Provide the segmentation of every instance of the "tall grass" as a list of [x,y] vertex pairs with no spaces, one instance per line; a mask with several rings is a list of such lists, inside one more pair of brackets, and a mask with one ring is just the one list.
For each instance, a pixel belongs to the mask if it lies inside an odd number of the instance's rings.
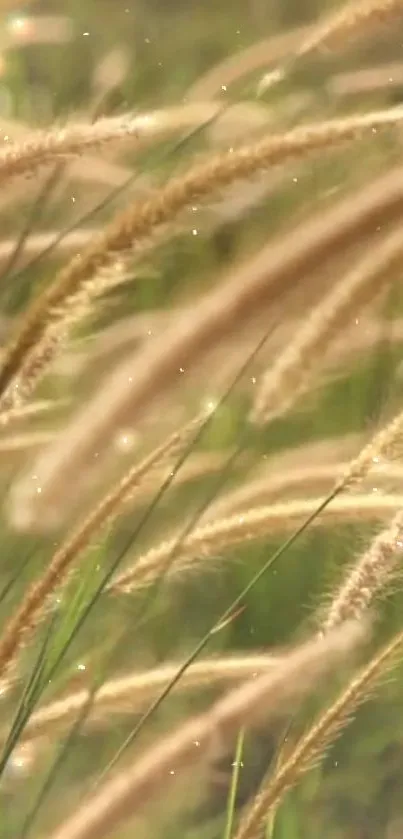
[[397,0],[336,1],[317,11],[314,3],[195,4],[72,2],[66,10],[38,0],[23,13],[4,4],[0,144],[1,221],[0,479],[2,496],[0,587],[0,839],[84,839],[171,836],[294,839],[305,837],[393,838],[401,835],[402,732],[400,679],[381,678],[401,669],[402,448],[403,414],[401,402],[403,203],[400,26],[403,4]]

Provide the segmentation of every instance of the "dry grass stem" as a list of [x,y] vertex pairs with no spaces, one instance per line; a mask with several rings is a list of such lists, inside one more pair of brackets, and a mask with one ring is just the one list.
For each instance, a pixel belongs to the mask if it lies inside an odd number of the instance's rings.
[[274,83],[285,76],[289,69],[300,59],[319,49],[333,49],[345,44],[346,40],[352,35],[362,36],[372,25],[376,27],[381,23],[391,23],[403,14],[403,7],[402,0],[363,0],[359,2],[353,1],[326,17],[314,28],[295,50],[285,65],[272,72],[266,74],[260,82],[259,91],[263,92]]
[[379,464],[383,458],[391,456],[398,447],[401,442],[403,427],[403,412],[400,412],[387,424],[378,431],[366,445],[362,449],[357,457],[352,460],[339,482],[337,482],[337,488],[341,490],[348,488],[355,483],[363,480],[373,467]]
[[288,790],[298,782],[303,774],[311,769],[324,756],[329,746],[347,724],[359,706],[368,696],[375,685],[377,679],[385,673],[385,669],[392,666],[394,657],[399,653],[403,640],[403,633],[399,631],[371,660],[352,680],[348,686],[324,713],[322,713],[296,745],[292,752],[276,771],[274,775],[264,783],[251,808],[242,821],[235,839],[255,839],[263,833],[264,823],[271,809],[278,807]]
[[[70,300],[85,291],[85,285],[91,282],[96,274],[120,254],[147,237],[156,229],[171,221],[192,202],[200,200],[241,178],[246,178],[275,165],[354,140],[385,127],[399,124],[403,118],[403,108],[392,109],[301,127],[282,135],[271,135],[249,146],[241,146],[196,165],[181,176],[171,179],[166,185],[144,200],[137,201],[115,219],[95,243],[74,258],[66,268],[62,270],[52,285],[26,313],[19,333],[9,346],[0,368],[0,391],[3,410],[12,407],[24,388],[18,377],[25,361],[35,346],[45,338],[47,330],[59,322],[63,325],[63,313]],[[41,370],[42,375],[47,366],[43,364]]]
[[390,280],[390,272],[401,263],[403,251],[403,238],[400,227],[375,247],[338,283],[330,291],[312,312],[290,343],[270,367],[259,386],[252,413],[252,421],[263,423],[288,410],[300,394],[310,373],[322,363],[332,342],[353,316],[378,293],[383,284]]
[[[178,669],[179,664],[171,663],[157,668],[135,673],[106,682],[95,695],[89,722],[98,722],[105,714],[109,720],[111,714],[130,713],[137,713],[165,687],[170,683]],[[195,662],[186,671],[177,686],[177,690],[184,691],[234,682],[249,678],[254,678],[279,664],[280,657],[276,655],[233,655],[227,657]],[[49,734],[57,724],[71,722],[72,717],[85,707],[91,693],[84,689],[70,694],[47,705],[32,714],[24,731],[24,741]]]
[[403,552],[403,513],[400,509],[388,527],[378,534],[369,547],[356,562],[336,593],[333,597],[322,625],[322,631],[326,632],[347,619],[360,617],[365,610],[369,607],[374,599],[392,579]]
[[[331,463],[323,465],[302,466],[281,470],[275,470],[268,464],[264,475],[251,481],[246,481],[238,488],[229,493],[210,507],[206,515],[211,519],[231,515],[235,512],[253,506],[261,505],[279,498],[286,497],[289,493],[305,496],[313,492],[318,493],[322,491],[326,494],[333,487],[335,478],[344,476],[350,462],[343,463]],[[403,467],[398,464],[385,462],[375,465],[371,471],[371,477],[376,485],[376,489],[391,491],[391,483],[397,492],[403,483]],[[373,487],[363,487],[369,491]]]
[[402,0],[363,0],[359,2],[353,0],[318,24],[317,28],[312,32],[296,51],[298,56],[303,56],[318,48],[336,48],[345,43],[345,39],[352,34],[362,35],[366,26],[377,26],[381,23],[392,23],[403,14],[403,5]]
[[29,587],[19,607],[6,624],[0,637],[0,677],[3,676],[27,638],[37,625],[48,601],[54,590],[64,582],[73,564],[92,541],[100,528],[111,522],[127,499],[131,492],[161,459],[172,456],[186,444],[206,416],[205,412],[202,417],[192,421],[186,426],[173,434],[139,463],[134,466],[68,536],[65,541],[56,551],[41,578]]
[[151,748],[138,762],[104,784],[100,791],[84,804],[51,835],[48,839],[101,839],[111,833],[120,824],[135,814],[158,794],[166,794],[169,782],[188,767],[199,762],[208,755],[211,746],[217,736],[228,738],[235,735],[242,725],[255,725],[284,709],[284,704],[300,698],[310,690],[317,679],[334,667],[338,660],[345,661],[346,654],[363,639],[363,627],[354,623],[342,627],[322,639],[315,639],[291,652],[271,671],[233,690],[204,713],[186,722],[171,734]]
[[[197,528],[181,541],[174,537],[153,548],[138,558],[133,565],[123,572],[110,584],[110,588],[118,592],[131,592],[151,583],[168,569],[170,575],[180,575],[193,570],[205,570],[205,560],[215,557],[230,547],[250,541],[274,536],[280,532],[294,527],[310,516],[322,503],[323,497],[308,499],[301,499],[244,510],[226,518],[216,520]],[[316,526],[331,522],[366,521],[388,517],[402,506],[403,495],[356,494],[334,499],[315,521]],[[173,556],[175,560],[171,566],[170,560]]]

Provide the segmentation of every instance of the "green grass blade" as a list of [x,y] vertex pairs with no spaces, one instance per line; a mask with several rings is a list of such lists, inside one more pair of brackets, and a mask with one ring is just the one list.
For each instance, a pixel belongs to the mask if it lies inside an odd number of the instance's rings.
[[245,735],[245,730],[243,727],[239,732],[237,740],[229,793],[228,797],[225,829],[224,830],[223,839],[231,839],[233,831],[235,812],[236,798],[239,784],[240,774],[240,770],[242,766],[242,760]]

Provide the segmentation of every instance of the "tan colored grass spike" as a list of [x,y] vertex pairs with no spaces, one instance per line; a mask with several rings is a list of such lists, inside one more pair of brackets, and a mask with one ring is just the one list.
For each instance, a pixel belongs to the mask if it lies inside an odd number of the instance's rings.
[[[112,713],[138,713],[145,703],[149,702],[165,687],[169,684],[177,672],[179,664],[169,663],[157,668],[135,673],[105,682],[96,694],[89,722],[99,721],[104,713],[109,720]],[[176,690],[181,691],[240,681],[247,678],[255,678],[262,673],[277,666],[281,660],[280,655],[238,655],[234,654],[228,657],[198,661],[191,665],[178,683]],[[55,725],[70,722],[72,717],[84,707],[91,693],[84,689],[67,695],[42,707],[31,715],[24,730],[23,741],[49,734]]]
[[61,157],[82,154],[95,147],[101,147],[114,141],[134,138],[138,143],[173,130],[178,130],[189,125],[193,126],[211,118],[218,112],[218,105],[214,103],[200,103],[177,108],[162,110],[134,116],[129,114],[116,117],[104,117],[92,124],[70,124],[44,132],[33,133],[21,142],[7,143],[0,149],[0,184],[14,176],[34,172],[40,166]]
[[60,309],[104,267],[119,254],[150,235],[154,230],[171,221],[192,202],[202,199],[239,179],[248,177],[272,166],[357,139],[384,127],[399,124],[403,119],[403,107],[390,109],[302,127],[281,135],[271,135],[249,146],[242,146],[211,158],[195,166],[182,175],[171,179],[166,185],[143,200],[137,200],[113,221],[102,236],[73,260],[58,276],[53,284],[26,313],[19,333],[10,346],[0,368],[0,394],[6,397],[7,407],[12,407],[13,400],[18,398],[18,374],[32,348],[46,337],[46,331],[50,323],[62,321]]
[[[328,472],[332,471],[332,486],[336,476],[344,474],[346,466],[359,447],[363,434],[353,433],[334,438],[322,438],[317,441],[300,443],[264,458],[264,464],[252,466],[240,484],[218,497],[216,501],[210,505],[202,520],[225,517],[245,508],[267,505],[267,499],[272,503],[277,495],[289,493],[289,497],[294,497],[293,489],[297,489],[301,481],[302,495],[306,495],[306,489],[311,487],[311,481],[308,477],[317,467],[323,476]],[[403,478],[403,470],[398,467],[399,481]]]
[[[163,573],[169,563],[169,574],[180,575],[192,570],[204,570],[205,561],[236,545],[263,538],[294,527],[312,514],[320,505],[324,498],[302,499],[244,510],[230,517],[216,520],[197,528],[178,544],[176,538],[165,541],[138,558],[133,565],[119,575],[110,585],[111,590],[126,592],[131,592],[149,584]],[[321,514],[315,522],[318,527],[330,522],[382,519],[389,516],[403,505],[403,495],[378,496],[372,493],[368,495],[361,494],[344,496],[335,499]],[[170,562],[172,555],[176,561],[170,567]]]
[[377,679],[384,674],[386,668],[393,665],[393,658],[400,650],[403,643],[403,632],[398,632],[371,660],[352,680],[348,686],[324,713],[322,713],[296,745],[292,752],[280,766],[273,776],[264,783],[251,808],[242,821],[235,839],[257,839],[263,832],[263,825],[271,809],[278,807],[288,790],[297,784],[303,774],[313,767],[325,754],[328,747],[346,725],[359,706],[367,697],[375,685]]
[[359,2],[353,0],[340,9],[326,17],[314,28],[295,50],[286,64],[265,75],[260,82],[259,91],[263,92],[275,82],[284,77],[289,69],[301,58],[321,48],[337,48],[345,45],[345,42],[353,33],[361,37],[372,25],[376,27],[381,23],[392,23],[395,18],[403,14],[403,5],[402,0],[363,0]]
[[[333,487],[335,478],[344,475],[350,462],[340,463],[336,462],[323,465],[301,466],[290,469],[274,471],[268,466],[264,476],[244,484],[219,500],[207,512],[206,517],[210,519],[232,515],[237,511],[252,506],[262,505],[270,501],[285,499],[288,493],[298,494],[305,498],[309,494],[313,492],[318,495],[321,490],[326,494]],[[378,488],[390,491],[390,483],[394,484],[397,490],[403,485],[403,467],[398,464],[387,463],[374,465],[371,474]]]
[[401,441],[403,432],[403,412],[399,412],[390,422],[374,435],[368,444],[364,446],[358,456],[350,463],[341,479],[338,483],[338,487],[342,490],[347,488],[359,481],[363,480],[370,470],[381,461],[383,457],[390,455]]
[[[318,494],[321,490],[325,491],[333,487],[336,476],[344,473],[347,464],[330,463],[325,465],[314,465],[310,467],[299,467],[283,471],[274,471],[269,467],[265,472],[264,476],[249,481],[245,481],[238,487],[221,498],[207,510],[203,520],[212,520],[233,515],[237,512],[248,508],[272,504],[277,501],[286,500],[288,494],[296,495],[302,494],[305,499],[308,493]],[[403,468],[400,475],[403,479]]]
[[356,483],[363,480],[373,467],[380,463],[383,458],[393,453],[401,442],[403,433],[403,412],[400,412],[387,424],[376,433],[367,444],[363,447],[358,456],[351,461],[341,478],[335,483],[335,492],[339,493]]
[[139,121],[132,117],[114,118],[102,118],[92,125],[84,124],[68,124],[64,127],[46,132],[31,133],[23,142],[6,143],[0,150],[0,183],[4,183],[17,175],[34,173],[39,166],[50,163],[58,158],[84,153],[88,149],[103,145],[114,140],[126,139],[131,136],[137,137]]
[[[320,634],[324,635],[329,631],[342,624],[344,620],[358,619],[367,611],[375,597],[382,592],[395,575],[403,548],[403,514],[399,507],[389,526],[378,534],[369,547],[354,565],[334,595],[321,622]],[[276,774],[273,782],[269,781],[263,783],[262,791],[250,813],[241,827],[236,839],[249,839],[258,835],[258,825],[270,808],[269,799],[277,778],[287,777],[287,767],[292,766],[293,757],[299,754],[298,750],[303,748],[310,735],[309,732],[298,741],[291,756],[287,755],[289,743],[280,752]],[[367,455],[375,450],[372,441],[359,457],[356,477],[363,478],[373,463]],[[326,745],[319,741],[318,750],[312,754],[308,753],[308,768]],[[355,461],[345,471],[339,485],[343,488],[346,474],[355,474]],[[292,777],[292,785],[299,779],[300,767],[295,760],[294,767],[298,770]],[[287,790],[288,785],[281,789],[281,798]],[[280,799],[271,803],[278,806]],[[300,771],[305,771],[303,763]]]
[[[85,474],[100,462],[102,450],[108,450],[117,427],[135,426],[139,416],[149,407],[153,400],[178,382],[178,371],[186,358],[186,370],[190,371],[219,342],[233,335],[259,311],[279,303],[291,289],[309,278],[314,271],[365,236],[376,236],[377,227],[400,217],[403,209],[403,168],[395,168],[355,194],[340,201],[335,207],[331,207],[273,242],[239,268],[232,268],[227,278],[190,308],[179,315],[162,337],[157,336],[148,343],[145,349],[118,365],[95,395],[70,421],[58,443],[43,452],[25,477],[15,484],[15,505],[19,505],[19,495],[24,499],[26,519],[34,521],[42,518],[52,506],[55,516],[61,520],[76,494],[80,475]],[[40,475],[42,495],[32,492],[31,472]],[[21,345],[14,355],[14,362],[21,361]]]
[[403,0],[363,0],[359,2],[353,0],[318,24],[317,28],[310,34],[297,51],[298,56],[305,55],[318,48],[337,46],[352,34],[356,33],[361,36],[365,26],[393,22],[395,18],[403,14]]
[[311,371],[322,363],[331,343],[352,317],[356,315],[362,306],[369,302],[390,278],[390,272],[402,263],[403,249],[403,238],[401,226],[370,250],[324,298],[313,311],[290,343],[274,362],[264,376],[257,393],[251,417],[256,423],[263,423],[288,410],[298,397]]
[[215,737],[220,736],[225,738],[233,736],[242,725],[255,725],[284,709],[284,704],[295,700],[308,692],[319,676],[333,667],[338,660],[344,661],[347,653],[363,639],[363,627],[354,623],[343,626],[323,639],[315,639],[290,652],[279,665],[268,673],[243,685],[229,693],[204,713],[187,721],[152,747],[133,766],[129,767],[103,785],[98,793],[85,803],[47,839],[102,839],[107,836],[132,815],[136,813],[158,794],[166,794],[170,782],[181,772],[205,758]]
[[[92,184],[96,183],[112,188],[124,183],[131,174],[131,170],[119,164],[106,161],[103,156],[86,152],[85,159],[76,156],[69,159],[69,173],[72,178]],[[0,139],[9,144],[12,137],[13,143],[18,144],[26,142],[33,133],[32,127],[20,121],[2,118]],[[23,198],[27,190],[27,184],[22,182],[22,179],[14,180],[13,189],[9,185],[7,190],[4,190],[0,197],[0,205],[2,209],[18,196]],[[34,135],[39,137],[39,132]],[[39,178],[41,173],[36,173]]]
[[403,555],[403,513],[400,509],[393,519],[390,525],[377,535],[368,549],[357,561],[336,593],[333,597],[322,625],[323,632],[327,631],[338,625],[347,619],[360,617],[370,605],[377,594],[384,589],[395,573],[397,566]]
[[17,655],[27,637],[34,629],[38,623],[50,597],[56,588],[63,583],[73,564],[93,539],[96,533],[116,516],[130,493],[161,459],[173,454],[184,446],[206,416],[205,411],[202,416],[190,422],[183,428],[173,434],[139,463],[129,470],[126,474],[65,540],[63,544],[57,549],[45,571],[38,581],[34,581],[28,589],[19,607],[6,624],[0,636],[0,677],[4,674]]
[[[332,598],[330,604],[320,622],[320,634],[325,634],[341,624],[346,620],[357,619],[361,618],[371,605],[376,596],[380,594],[397,573],[397,566],[402,557],[403,549],[403,511],[399,510],[388,527],[383,530],[375,537],[370,546],[357,561],[350,570]],[[284,750],[288,751],[290,746],[288,741],[280,751],[278,763],[281,767],[285,763]]]

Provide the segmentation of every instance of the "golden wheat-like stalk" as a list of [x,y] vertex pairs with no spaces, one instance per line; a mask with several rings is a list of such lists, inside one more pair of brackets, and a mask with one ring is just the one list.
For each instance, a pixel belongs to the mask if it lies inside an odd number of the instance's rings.
[[356,458],[351,461],[341,479],[337,482],[337,486],[341,489],[345,489],[357,482],[363,480],[373,467],[379,464],[383,458],[390,456],[396,449],[401,442],[403,430],[403,412],[399,412],[391,421],[381,428],[379,432],[375,433],[369,443],[364,446]]
[[[287,789],[295,784],[302,773],[311,767],[315,760],[321,756],[328,745],[347,721],[348,716],[352,713],[368,687],[368,683],[378,676],[381,669],[403,641],[403,633],[399,633],[392,641],[351,684],[347,690],[313,727],[299,739],[290,756],[286,755],[281,750],[274,779],[265,781],[255,802],[241,826],[236,839],[251,839],[257,836],[264,817],[273,806],[278,806]],[[362,618],[376,597],[382,592],[398,571],[399,560],[403,553],[403,512],[399,509],[390,524],[375,537],[370,546],[359,558],[334,594],[324,616],[320,622],[320,635],[324,635],[347,620]]]
[[[94,697],[89,722],[93,721],[97,722],[104,716],[110,721],[110,715],[122,713],[138,713],[145,704],[151,700],[170,683],[177,672],[179,665],[175,663],[169,663],[162,666],[114,679],[104,683]],[[255,678],[262,673],[278,665],[282,655],[261,654],[239,655],[235,654],[225,657],[198,661],[190,666],[177,685],[177,690],[184,691],[240,681],[247,678]],[[49,734],[58,724],[68,724],[77,712],[83,709],[91,696],[90,691],[84,689],[67,695],[40,708],[31,715],[24,730],[23,742]]]
[[266,779],[252,805],[242,821],[235,839],[255,839],[262,834],[264,823],[271,809],[278,807],[288,790],[297,784],[302,775],[314,766],[326,754],[326,750],[347,724],[356,711],[359,704],[368,697],[376,682],[393,663],[393,658],[400,650],[403,640],[403,632],[398,632],[351,681],[347,688],[343,690],[337,699],[318,718],[298,742],[286,760],[282,762],[272,777]]
[[[215,520],[197,528],[182,540],[174,538],[163,542],[136,559],[134,565],[123,572],[110,584],[110,589],[119,592],[131,592],[151,583],[168,569],[170,574],[179,575],[198,569],[204,570],[206,560],[216,557],[223,551],[246,542],[261,539],[296,526],[310,516],[321,505],[322,498],[302,499],[244,510],[226,518]],[[401,495],[394,495],[357,494],[334,499],[333,503],[327,506],[314,523],[319,526],[324,522],[351,521],[361,520],[366,521],[386,517],[400,508],[403,500]],[[171,565],[171,558],[175,560]]]
[[306,55],[319,47],[334,47],[344,43],[345,39],[356,33],[361,36],[365,30],[365,26],[373,25],[378,26],[379,23],[392,23],[396,18],[403,14],[403,5],[402,0],[362,0],[358,2],[354,0],[319,22],[317,27],[302,43],[296,52],[298,56]]
[[96,147],[100,147],[114,140],[122,140],[132,136],[136,137],[142,124],[135,118],[127,116],[116,118],[104,118],[93,124],[71,124],[45,132],[31,133],[23,142],[6,142],[0,149],[0,182],[4,184],[17,175],[28,174],[33,175],[40,166],[51,163],[57,159],[83,153],[87,150]]
[[104,117],[91,124],[69,123],[62,127],[43,132],[33,132],[21,142],[7,142],[0,150],[0,183],[4,183],[14,176],[28,173],[32,174],[41,166],[63,157],[84,153],[88,150],[101,147],[114,141],[134,139],[140,144],[144,140],[151,139],[167,132],[194,126],[217,115],[219,107],[216,103],[199,103],[191,105],[146,113],[134,116],[130,114],[114,117]]
[[373,26],[377,27],[381,23],[391,23],[403,14],[403,5],[402,0],[363,0],[359,2],[353,0],[320,21],[307,36],[296,50],[293,58],[297,59],[307,55],[318,49],[325,48],[332,49],[344,44],[351,35],[356,34],[360,36],[367,32],[369,27]]
[[158,793],[166,793],[168,782],[188,767],[200,761],[208,753],[212,739],[218,736],[229,737],[234,735],[243,724],[256,725],[284,708],[284,704],[300,697],[309,691],[318,677],[333,667],[338,660],[344,661],[346,655],[363,637],[363,627],[356,624],[346,624],[323,639],[316,639],[305,644],[293,651],[268,673],[233,690],[204,713],[186,722],[171,734],[149,749],[138,762],[104,784],[98,793],[80,807],[49,839],[101,839],[134,814]]
[[[268,136],[252,145],[232,149],[195,166],[181,176],[173,178],[162,188],[143,200],[137,201],[115,219],[95,243],[74,258],[66,268],[62,270],[52,285],[24,316],[20,331],[9,347],[0,367],[0,408],[7,409],[20,399],[19,393],[24,391],[24,364],[33,348],[42,342],[47,345],[47,330],[58,323],[63,333],[63,306],[69,306],[69,300],[79,294],[79,311],[86,283],[90,283],[99,270],[108,265],[114,258],[151,234],[154,230],[171,221],[192,202],[200,200],[240,179],[249,177],[272,166],[357,139],[382,128],[399,124],[403,118],[403,109],[399,107],[391,109],[297,128],[285,134]],[[35,377],[31,377],[29,391],[35,385]],[[50,349],[47,364],[54,354]],[[69,322],[73,314],[68,307]],[[46,365],[42,365],[39,372],[43,373]],[[50,343],[54,347],[54,335]]]
[[[349,465],[348,461],[325,464],[320,464],[309,466],[302,465],[282,470],[278,468],[275,472],[269,463],[264,475],[251,481],[246,481],[238,488],[229,493],[210,507],[206,514],[209,519],[226,517],[233,514],[238,510],[264,505],[271,501],[285,499],[289,493],[306,498],[307,494],[315,493],[319,498],[319,492],[328,493],[333,486],[335,478],[343,476]],[[403,468],[399,464],[387,463],[374,465],[371,475],[377,491],[389,491],[392,483],[397,492],[403,481]]]
[[384,284],[390,280],[390,274],[401,262],[403,251],[403,238],[400,227],[395,230],[367,254],[347,274],[324,298],[310,314],[307,321],[296,334],[291,342],[272,364],[260,384],[254,403],[251,418],[254,422],[265,423],[272,418],[289,410],[305,385],[310,373],[323,362],[332,341],[345,326],[347,321],[377,294]]
[[172,456],[188,443],[189,439],[206,416],[205,412],[202,417],[192,421],[183,428],[173,434],[139,463],[130,469],[124,476],[66,539],[56,551],[43,574],[38,581],[32,583],[18,608],[8,621],[0,636],[0,678],[15,659],[24,642],[40,620],[48,601],[54,590],[64,582],[73,564],[88,546],[100,528],[111,522],[117,514],[131,492],[139,484],[155,465],[168,456]]
[[349,618],[358,617],[368,608],[378,593],[383,590],[392,578],[403,555],[403,512],[399,510],[388,527],[381,531],[375,538],[368,549],[358,559],[341,585],[338,591],[333,596],[322,625],[322,631],[326,632]]
[[266,74],[262,79],[259,86],[259,92],[263,92],[274,83],[282,79],[298,60],[310,54],[318,49],[333,49],[344,45],[345,41],[352,35],[362,36],[372,26],[377,26],[381,23],[391,23],[398,17],[403,14],[403,7],[402,0],[363,0],[359,2],[353,1],[320,20],[317,26],[313,28],[294,51],[286,63],[275,70]]
[[[68,163],[69,174],[72,179],[94,186],[104,186],[111,190],[124,184],[131,175],[131,169],[120,163],[109,161],[102,155],[86,151],[85,156],[81,157],[77,155],[68,158]],[[23,197],[29,187],[34,192],[32,188],[39,178],[46,177],[46,173],[38,170],[33,178],[14,178],[12,184],[8,184],[8,189],[3,191],[0,200],[0,207],[8,206],[17,196]],[[3,118],[2,123],[2,136],[5,142],[9,143],[12,137],[15,144],[21,144],[29,140],[33,133],[33,128],[24,122]],[[56,159],[59,163],[67,161],[62,157]],[[44,136],[47,132],[39,134],[35,132],[35,137]],[[80,125],[88,125],[88,115],[86,115],[86,121]],[[127,141],[130,145],[133,141],[130,137]],[[122,145],[122,140],[118,145]]]

